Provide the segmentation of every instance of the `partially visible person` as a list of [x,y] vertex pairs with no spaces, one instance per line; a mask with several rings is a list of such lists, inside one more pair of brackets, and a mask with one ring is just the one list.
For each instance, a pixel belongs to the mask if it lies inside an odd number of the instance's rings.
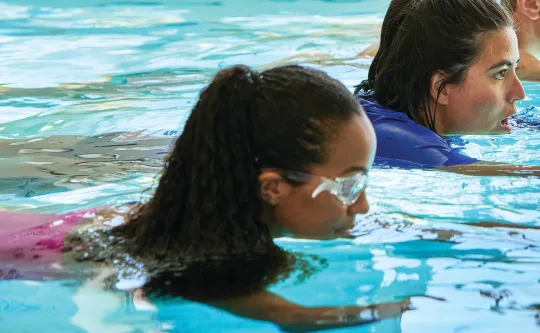
[[381,34],[381,45],[370,67],[368,78],[358,85],[355,92],[374,126],[378,140],[377,163],[386,165],[416,168],[441,168],[445,170],[473,175],[503,175],[540,176],[540,166],[516,166],[484,161],[469,157],[442,137],[466,134],[502,134],[511,132],[509,119],[516,111],[516,102],[525,97],[524,91],[516,72],[519,60],[517,40],[509,13],[494,0],[393,0],[384,19]]
[[[520,64],[518,74],[521,80],[536,81],[540,81],[540,61],[536,55],[540,54],[540,4],[539,0],[500,0],[501,4],[512,14],[515,29],[518,37],[520,58]],[[380,46],[380,42],[376,42],[359,53],[357,57],[375,57]]]
[[120,209],[107,207],[73,212],[63,215],[0,212],[0,273],[3,279],[50,279],[62,277],[75,271],[83,275],[93,272],[103,281],[117,281],[121,278],[136,281],[146,296],[180,296],[209,304],[248,318],[271,321],[290,331],[308,331],[355,325],[398,316],[409,309],[409,299],[369,306],[307,307],[290,302],[268,291],[267,287],[297,272],[296,268],[303,272],[321,261],[285,251],[274,243],[274,238],[286,236],[320,240],[346,237],[353,226],[355,215],[366,213],[369,208],[365,192],[370,168],[374,159],[376,140],[371,124],[354,96],[339,82],[320,71],[296,66],[281,67],[257,72],[243,65],[221,70],[203,91],[171,153],[167,157],[157,189],[149,201]]
[[518,74],[521,80],[540,81],[540,61],[537,57],[540,53],[540,0],[501,0],[501,3],[512,12],[515,27],[519,43],[520,63]]

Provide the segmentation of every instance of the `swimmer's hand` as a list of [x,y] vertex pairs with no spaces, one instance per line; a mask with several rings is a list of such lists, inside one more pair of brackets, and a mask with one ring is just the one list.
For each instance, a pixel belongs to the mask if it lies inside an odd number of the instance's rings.
[[411,306],[409,298],[396,302],[386,303],[368,306],[321,307],[299,309],[297,313],[291,312],[288,317],[281,319],[287,321],[284,323],[276,322],[284,332],[294,333],[309,332],[355,326],[371,323],[381,320],[400,316],[404,312],[415,309]]
[[[291,302],[273,293],[265,291],[247,296],[239,297],[222,301],[207,303],[207,304],[239,316],[252,319],[272,322],[279,326],[283,331],[293,333],[308,332],[345,327],[356,326],[388,318],[397,317],[406,311],[413,309],[408,298],[400,301],[367,306],[321,307],[305,307]],[[437,298],[432,299],[443,300]]]

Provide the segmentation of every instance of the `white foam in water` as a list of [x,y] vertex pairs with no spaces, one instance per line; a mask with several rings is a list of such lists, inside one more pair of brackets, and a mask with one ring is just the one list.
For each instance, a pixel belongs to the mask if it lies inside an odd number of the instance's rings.
[[24,285],[31,286],[39,286],[43,283],[36,281],[23,281]]
[[97,215],[94,213],[88,212],[84,214],[83,217],[83,218],[87,219],[92,218],[93,218]]
[[115,285],[116,288],[120,290],[132,290],[143,287],[146,282],[146,278],[142,278],[138,279],[119,279],[117,283]]
[[65,222],[62,220],[58,220],[52,223],[53,226],[58,226],[62,224],[63,223]]
[[116,216],[109,220],[103,223],[106,225],[114,227],[118,226],[124,223],[125,221],[125,219],[121,216],[116,215]]

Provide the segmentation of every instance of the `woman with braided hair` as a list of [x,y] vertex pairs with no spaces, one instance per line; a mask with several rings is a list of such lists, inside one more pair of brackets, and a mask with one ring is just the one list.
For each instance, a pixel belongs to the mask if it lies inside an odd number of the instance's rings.
[[369,169],[373,162],[376,142],[372,126],[356,99],[340,82],[317,70],[295,66],[278,67],[257,73],[244,65],[221,70],[203,91],[165,164],[157,189],[148,202],[136,204],[127,210],[97,209],[54,215],[0,212],[3,231],[0,241],[0,268],[5,278],[49,278],[69,272],[70,267],[85,264],[95,267],[114,269],[113,279],[135,279],[145,296],[159,295],[178,296],[203,302],[246,317],[271,321],[294,330],[317,329],[361,324],[379,319],[398,316],[408,309],[408,300],[365,307],[302,307],[267,291],[266,287],[300,270],[307,272],[316,260],[288,252],[276,245],[272,239],[285,236],[312,239],[332,239],[347,236],[356,215],[369,211],[365,191]]

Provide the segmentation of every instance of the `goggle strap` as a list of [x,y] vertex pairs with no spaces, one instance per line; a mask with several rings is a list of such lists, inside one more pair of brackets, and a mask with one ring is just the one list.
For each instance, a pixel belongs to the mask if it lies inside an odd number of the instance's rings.
[[324,191],[329,191],[332,193],[333,188],[333,184],[327,180],[323,180],[323,181],[314,191],[312,195],[312,198],[314,198]]

